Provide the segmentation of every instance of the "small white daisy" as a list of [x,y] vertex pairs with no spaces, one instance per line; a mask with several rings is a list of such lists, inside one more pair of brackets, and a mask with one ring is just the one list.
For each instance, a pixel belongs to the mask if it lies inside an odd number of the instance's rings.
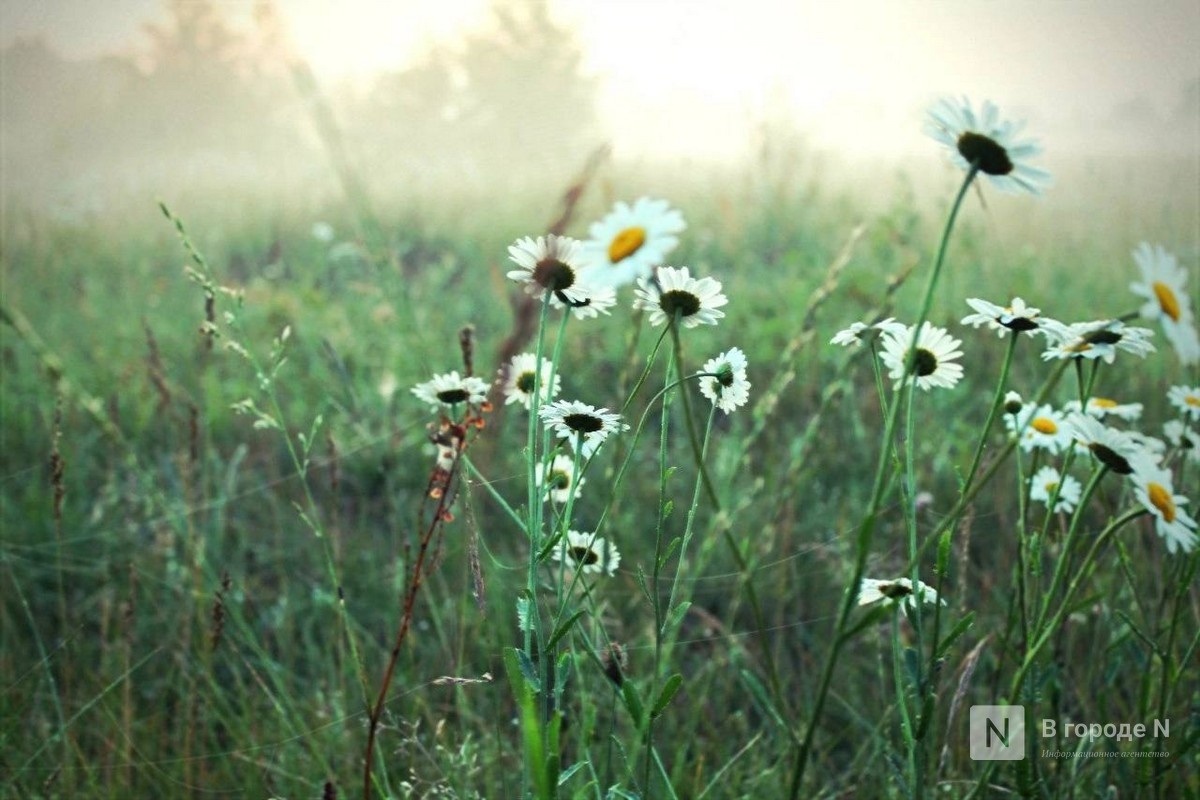
[[642,197],[631,205],[618,201],[608,215],[589,227],[589,239],[582,245],[585,263],[595,269],[598,282],[608,286],[617,287],[632,283],[637,279],[650,277],[654,268],[663,264],[666,257],[678,244],[677,235],[687,227],[679,210],[672,209],[666,201]]
[[1170,404],[1178,410],[1184,418],[1194,422],[1200,421],[1200,386],[1191,387],[1179,385],[1170,387],[1167,397]]
[[1186,289],[1187,273],[1177,262],[1176,257],[1160,246],[1142,242],[1132,254],[1141,272],[1142,281],[1130,284],[1131,292],[1147,300],[1140,310],[1142,318],[1159,320],[1166,335],[1184,366],[1200,362],[1200,337],[1197,333],[1190,298]]
[[456,370],[450,373],[434,376],[432,380],[418,385],[411,390],[413,394],[436,410],[442,406],[453,407],[461,403],[480,404],[486,401],[486,395],[489,388],[487,382],[477,377],[461,377]]
[[584,267],[579,254],[580,243],[576,240],[551,234],[535,238],[527,237],[518,240],[508,248],[509,258],[520,267],[505,274],[508,278],[523,284],[528,294],[544,297],[547,293],[561,304],[572,305],[584,302],[587,298],[581,290],[585,288],[579,277]]
[[1020,445],[1025,452],[1030,452],[1036,448],[1043,449],[1054,455],[1064,451],[1072,444],[1072,436],[1066,425],[1066,418],[1047,404],[1036,408],[1031,404],[1022,409],[1017,415],[1004,417],[1010,431],[1020,437]]
[[887,318],[871,325],[860,322],[854,323],[849,327],[840,331],[831,339],[829,343],[845,346],[857,345],[874,338],[875,334],[868,333],[868,331],[878,331],[880,334],[890,332],[897,334],[905,331],[907,327],[891,318]]
[[1200,464],[1200,434],[1181,420],[1171,420],[1164,424],[1163,428],[1166,439],[1173,447],[1184,454],[1184,458],[1187,462]]
[[575,475],[574,460],[571,456],[559,454],[555,456],[552,460],[547,471],[542,463],[536,464],[536,485],[545,487],[547,496],[555,503],[563,504],[567,503],[573,491],[575,498],[580,497],[582,487],[586,482],[585,478]]
[[1053,511],[1069,514],[1073,512],[1081,497],[1082,487],[1078,480],[1069,475],[1062,476],[1054,467],[1044,466],[1031,478],[1030,500],[1040,502],[1048,506],[1056,490],[1058,495]]
[[616,291],[611,287],[597,282],[594,269],[585,268],[577,274],[577,280],[572,292],[570,303],[563,303],[557,294],[552,295],[550,301],[551,306],[557,308],[568,307],[573,315],[578,319],[596,318],[601,314],[608,315],[617,302]]
[[592,533],[583,533],[573,530],[569,530],[554,550],[553,557],[556,561],[562,562],[566,568],[581,571],[585,574],[594,574],[605,573],[610,576],[615,575],[620,562],[620,553],[612,543]]
[[622,423],[620,415],[609,411],[605,408],[599,408],[577,401],[558,400],[540,408],[540,415],[546,427],[554,428],[558,436],[567,440],[574,447],[579,445],[582,458],[589,458],[608,436],[621,430],[627,430],[629,426]]
[[[1120,403],[1114,399],[1101,397],[1093,397],[1088,399],[1084,412],[1091,416],[1101,419],[1108,416],[1116,417],[1126,421],[1135,421],[1140,418],[1143,410],[1143,403]],[[1081,411],[1081,403],[1077,400],[1072,400],[1064,404],[1063,410],[1068,413]]]
[[916,607],[918,594],[920,601],[929,604],[934,604],[940,601],[945,606],[945,601],[939,599],[937,592],[923,581],[919,581],[917,592],[913,591],[911,579],[904,577],[892,580],[881,580],[866,578],[862,579],[857,600],[858,605],[865,605],[883,600],[912,609]]
[[540,383],[540,402],[544,403],[557,396],[561,388],[561,378],[554,370],[553,362],[543,357],[541,364],[540,377],[538,377],[536,366],[537,359],[534,353],[522,353],[513,357],[506,369],[502,371],[505,375],[503,390],[506,404],[520,403],[526,409],[530,408],[533,398],[535,379]]
[[970,325],[977,328],[981,325],[987,325],[989,329],[995,330],[999,336],[1004,336],[1007,332],[1032,334],[1040,331],[1045,321],[1040,315],[1040,310],[1026,305],[1022,298],[1016,296],[1008,307],[1003,307],[978,298],[969,298],[965,301],[977,312],[961,319],[961,324]]
[[1197,523],[1181,507],[1188,502],[1186,497],[1174,494],[1171,471],[1140,461],[1132,477],[1137,499],[1155,518],[1155,525],[1158,535],[1165,540],[1168,552],[1173,554],[1178,550],[1188,553],[1195,548],[1197,541],[1196,529]]
[[1041,354],[1044,360],[1073,358],[1102,359],[1107,363],[1113,363],[1118,349],[1143,357],[1156,349],[1149,340],[1154,332],[1145,328],[1126,326],[1121,320],[1100,320],[1084,323],[1045,325],[1051,345]]
[[721,283],[710,277],[697,279],[690,276],[688,268],[660,267],[653,278],[639,278],[635,295],[634,308],[648,309],[650,325],[659,326],[678,317],[686,329],[703,324],[714,325],[725,315],[719,309],[729,301],[721,292]]
[[1007,391],[1004,397],[1002,407],[1006,415],[1014,416],[1020,413],[1024,405],[1021,395],[1015,391]]
[[[932,387],[952,388],[963,376],[962,365],[953,362],[962,356],[961,342],[953,337],[944,329],[933,326],[925,321],[912,349],[916,351],[913,372],[918,387],[927,390]],[[889,376],[899,386],[905,374],[905,363],[909,355],[914,331],[909,325],[902,328],[884,331],[882,351],[879,356],[890,370]]]
[[1103,464],[1117,474],[1128,475],[1132,473],[1134,463],[1146,456],[1143,447],[1130,433],[1109,428],[1093,417],[1076,412],[1068,417],[1066,425],[1076,442],[1091,451],[1092,455]]
[[1051,181],[1048,173],[1029,164],[1030,159],[1040,154],[1041,148],[1035,141],[1017,138],[1024,124],[1000,119],[998,110],[991,102],[985,101],[977,115],[968,98],[940,98],[929,110],[925,126],[926,133],[947,148],[954,163],[964,171],[975,165],[998,190],[1008,192],[1027,192],[1038,196]]
[[747,402],[751,384],[747,379],[747,361],[743,352],[735,347],[706,362],[702,368],[702,372],[715,374],[700,378],[700,392],[726,414],[730,413]]

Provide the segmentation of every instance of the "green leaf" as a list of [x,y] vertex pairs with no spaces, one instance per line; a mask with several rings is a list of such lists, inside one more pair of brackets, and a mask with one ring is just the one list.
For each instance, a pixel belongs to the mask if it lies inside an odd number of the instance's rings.
[[558,780],[558,785],[561,787],[577,772],[585,766],[589,762],[585,761],[579,761],[563,770],[560,774]]
[[683,676],[679,673],[674,673],[667,680],[659,694],[651,710],[651,718],[657,718],[670,702],[681,687],[683,680]]
[[577,620],[585,613],[585,609],[580,609],[573,614],[567,619],[558,625],[548,640],[545,646],[545,651],[552,652],[556,644],[566,635]]
[[658,566],[661,571],[663,565],[668,561],[670,557],[681,542],[681,537],[675,537],[667,546],[662,553],[658,561]]
[[680,625],[691,605],[691,601],[685,601],[680,603],[670,610],[662,628],[662,635],[666,636],[677,627]]
[[551,537],[538,553],[536,557],[536,563],[542,563],[550,557],[554,548],[562,538],[562,533],[558,532],[551,536]]
[[968,613],[961,619],[956,624],[941,642],[938,647],[936,658],[940,659],[944,656],[956,641],[972,626],[976,613],[972,611]]
[[523,650],[516,650],[520,672],[530,689],[535,693],[540,693],[542,689],[542,683],[537,673],[537,668],[527,653]]
[[622,694],[625,705],[636,726],[640,729],[642,727],[644,719],[644,708],[640,697],[632,681],[626,680],[622,686]]

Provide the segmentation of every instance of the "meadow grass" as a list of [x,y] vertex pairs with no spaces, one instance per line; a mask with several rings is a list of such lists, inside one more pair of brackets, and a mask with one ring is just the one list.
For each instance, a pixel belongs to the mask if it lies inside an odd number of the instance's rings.
[[[968,295],[1003,303],[1016,294],[1058,319],[1100,319],[1134,310],[1132,247],[1143,238],[1175,248],[1195,279],[1194,198],[1175,190],[1134,205],[1117,168],[1057,176],[1073,199],[1046,212],[1032,199],[968,193],[928,315],[963,341],[965,378],[955,389],[919,393],[906,445],[880,453],[884,423],[869,349],[829,346],[836,330],[885,315],[914,322],[957,174],[941,172],[937,188],[883,179],[868,192],[837,189],[819,170],[765,162],[706,177],[607,171],[588,185],[565,233],[581,236],[614,198],[667,197],[689,222],[670,261],[721,281],[727,317],[664,339],[642,391],[625,401],[662,331],[632,313],[628,286],[611,316],[559,325],[561,312],[547,313],[542,354],[555,357],[567,397],[618,411],[633,428],[603,444],[566,516],[530,489],[530,416],[495,393],[439,481],[453,519],[429,503],[439,417],[409,391],[435,374],[464,370],[459,331],[470,325],[475,374],[491,382],[518,307],[505,247],[556,218],[559,186],[538,195],[445,197],[439,205],[377,206],[370,232],[346,204],[213,205],[167,201],[173,221],[154,206],[70,226],[15,211],[4,218],[2,720],[5,797],[350,797],[363,795],[365,742],[375,738],[365,794],[378,797],[885,797],[1019,793],[1028,797],[1197,795],[1197,554],[1168,554],[1146,516],[1100,539],[1107,522],[1135,505],[1120,480],[1107,477],[1073,535],[1067,515],[1044,519],[1016,488],[1016,458],[1006,459],[970,503],[956,506],[1004,362],[1005,340],[960,326]],[[1031,739],[1031,748],[1077,749],[1076,756],[1000,764],[968,758],[967,706],[1022,701],[1034,720],[1127,724],[1171,719],[1169,740]],[[1144,403],[1148,434],[1171,416],[1166,387],[1197,384],[1159,335],[1159,353],[1103,368],[1093,393]],[[863,574],[888,579],[919,573],[948,604],[911,615],[853,604],[858,532],[875,507]],[[732,345],[747,353],[752,391],[746,408],[716,415],[691,382],[654,396]],[[622,560],[614,575],[564,572],[553,559],[556,535],[600,517]],[[1030,399],[1052,370],[1029,345],[1013,363],[1008,384]],[[1169,750],[1167,758],[1090,758],[1089,750]],[[982,452],[986,471],[1007,440],[998,418]],[[1050,398],[1058,406],[1077,394],[1070,369]],[[618,672],[603,657],[612,642],[628,657]],[[335,228],[331,243],[312,236],[319,219]],[[700,438],[712,495],[696,466]],[[1036,574],[1053,597],[1020,582]],[[903,404],[882,377],[890,409]],[[1038,631],[1045,647],[1025,660]]]

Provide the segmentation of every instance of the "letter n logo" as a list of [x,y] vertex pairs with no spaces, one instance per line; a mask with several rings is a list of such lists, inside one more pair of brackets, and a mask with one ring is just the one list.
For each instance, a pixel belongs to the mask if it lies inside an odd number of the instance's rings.
[[1024,707],[1019,705],[977,705],[971,707],[969,716],[970,756],[973,760],[1022,760],[1025,756],[1025,732]]

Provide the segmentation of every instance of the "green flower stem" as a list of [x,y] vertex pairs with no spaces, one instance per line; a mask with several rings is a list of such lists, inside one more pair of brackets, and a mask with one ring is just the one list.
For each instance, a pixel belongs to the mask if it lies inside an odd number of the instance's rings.
[[495,488],[490,480],[486,479],[466,454],[462,453],[459,458],[469,472],[488,493],[497,504],[522,532],[528,536],[527,523]]
[[982,430],[966,477],[963,483],[964,487],[970,485],[979,467],[989,434],[997,413],[1002,404],[1011,366],[1020,334],[1014,330],[1010,335],[1002,368],[990,409]]
[[[864,573],[876,522],[887,482],[887,468],[897,421],[899,404],[895,401],[888,413],[872,490],[866,512],[857,533],[855,563],[851,578],[844,591],[829,652],[824,663],[809,721],[794,760],[789,797],[794,800],[799,797],[816,729],[821,717],[836,664],[844,641],[849,619],[855,605],[856,594]],[[967,173],[951,207],[936,255],[914,332],[914,344],[923,322],[927,319],[937,281],[941,271],[954,223],[967,191],[978,172],[978,166],[973,164]],[[912,348],[905,364],[905,378],[912,374],[914,354]]]
[[527,470],[527,505],[528,522],[526,526],[530,548],[527,572],[526,588],[529,593],[529,618],[523,634],[525,653],[532,659],[534,632],[541,630],[536,597],[537,583],[536,579],[537,555],[541,546],[541,505],[536,481],[537,445],[538,440],[537,433],[541,425],[539,416],[541,395],[541,363],[545,342],[545,330],[550,302],[550,294],[546,293],[543,298],[539,318],[535,351],[534,382],[529,411],[526,458]]
[[[677,567],[666,606],[668,613],[673,609],[680,576],[683,570],[685,554],[694,532],[694,521],[699,502],[702,483],[701,475],[698,470],[696,482],[694,488],[692,502],[689,510],[682,541],[680,545]],[[707,454],[708,446],[717,407],[714,402],[708,416],[700,453],[700,457],[702,461]]]
[[[702,452],[693,417],[688,392],[681,392],[684,417],[696,464],[704,486],[715,507],[720,509],[720,503],[704,463]],[[678,330],[680,316],[677,312],[669,323],[674,346],[675,360],[678,370],[682,372],[683,357],[681,341]]]
[[[1093,541],[1087,552],[1075,571],[1074,577],[1066,588],[1061,604],[1048,625],[1042,625],[1042,619],[1038,623],[1033,645],[1028,648],[1022,664],[1014,677],[1009,697],[1015,698],[1019,696],[1026,676],[1043,647],[1048,643],[1062,623],[1070,609],[1071,601],[1076,591],[1088,575],[1089,568],[1100,550],[1116,532],[1127,523],[1148,512],[1143,508],[1138,507],[1130,510],[1111,522]],[[1055,588],[1060,574],[1056,572],[1055,578],[1046,597],[1050,597]],[[1065,545],[1060,564],[1065,563],[1067,553]],[[1097,476],[1101,476],[1107,469],[1097,470]],[[1087,493],[1079,507],[1085,506]]]
[[[916,513],[915,428],[915,395],[917,382],[909,367],[905,396],[905,426],[903,456],[906,494],[905,513],[910,580],[914,592],[919,592],[921,586],[918,554],[918,537]],[[924,695],[924,673],[921,655],[924,651],[924,634],[922,616],[919,611],[911,616],[914,638],[913,646],[918,656],[914,661],[912,682],[916,700],[914,712],[917,716],[915,723],[911,720],[906,706],[902,708],[905,738],[908,754],[912,796],[924,797],[924,764],[921,732],[925,729],[925,721],[920,718]],[[904,682],[905,674],[902,670],[895,675],[895,681],[899,687]],[[936,640],[930,656],[936,653]]]

